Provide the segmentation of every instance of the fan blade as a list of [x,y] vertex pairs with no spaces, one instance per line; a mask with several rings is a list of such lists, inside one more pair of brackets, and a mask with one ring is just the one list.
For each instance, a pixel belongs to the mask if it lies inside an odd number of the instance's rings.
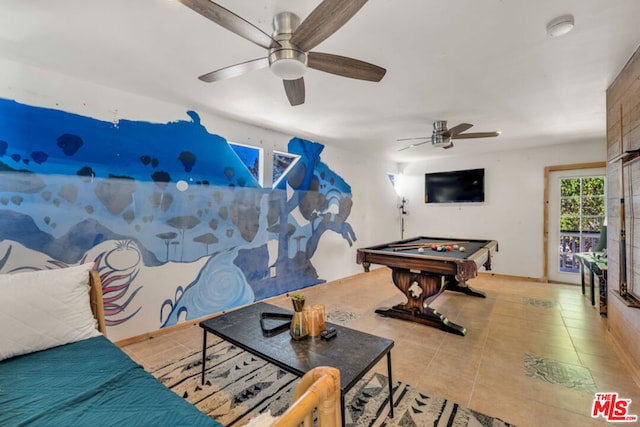
[[454,145],[452,141],[449,145],[441,147],[444,149],[449,149],[453,147]]
[[478,132],[476,133],[472,133],[458,134],[454,136],[450,137],[453,139],[464,139],[479,138],[496,137],[500,135],[500,132]]
[[295,106],[303,104],[305,101],[305,87],[303,78],[300,78],[296,80],[283,80],[285,91],[291,105]]
[[271,46],[280,46],[280,43],[275,40],[270,36],[255,26],[234,13],[219,5],[209,0],[177,0],[199,14],[238,35],[268,50]]
[[454,136],[463,132],[469,129],[474,125],[466,123],[462,123],[460,124],[455,126],[451,128],[446,132],[444,134],[445,136],[449,136],[454,137]]
[[227,79],[243,75],[249,72],[269,67],[268,57],[256,59],[233,65],[199,76],[198,78],[205,82],[213,82]]
[[348,20],[352,18],[368,0],[323,0],[297,28],[289,41],[305,52],[309,51],[315,47],[344,25]]
[[315,52],[311,52],[307,54],[308,67],[329,73],[345,77],[375,82],[379,82],[386,73],[386,69],[377,66],[366,62],[351,58],[331,54]]
[[421,137],[407,138],[398,139],[395,141],[401,141],[416,140],[429,139],[432,137],[428,136],[423,136],[425,137]]
[[[425,144],[426,143],[431,141],[429,140],[421,142],[420,143],[412,144],[406,147],[400,149],[397,151],[403,151],[407,149],[413,148],[417,146]],[[398,141],[400,141],[399,139]]]

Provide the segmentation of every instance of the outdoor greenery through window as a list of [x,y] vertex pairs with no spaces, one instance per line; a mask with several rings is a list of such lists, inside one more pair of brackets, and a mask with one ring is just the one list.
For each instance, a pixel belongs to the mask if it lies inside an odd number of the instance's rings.
[[567,272],[579,272],[580,268],[579,262],[573,258],[573,253],[594,251],[598,245],[600,234],[605,217],[605,176],[593,176],[591,177],[567,178],[561,179],[560,184],[560,246],[559,250],[560,262],[560,271]]

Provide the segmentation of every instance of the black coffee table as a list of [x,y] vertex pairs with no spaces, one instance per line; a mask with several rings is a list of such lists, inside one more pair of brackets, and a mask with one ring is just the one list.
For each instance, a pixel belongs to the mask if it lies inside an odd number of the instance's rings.
[[263,313],[291,314],[293,312],[270,304],[259,302],[199,323],[203,330],[202,382],[204,385],[207,341],[207,332],[212,333],[229,342],[299,377],[317,366],[329,366],[337,368],[340,372],[342,424],[345,420],[345,395],[372,367],[386,355],[387,359],[390,410],[389,415],[393,419],[391,350],[394,344],[392,340],[357,331],[343,326],[327,323],[327,326],[335,327],[338,335],[327,342],[319,337],[311,337],[298,341],[292,339],[287,329],[275,334],[263,332],[260,321]]

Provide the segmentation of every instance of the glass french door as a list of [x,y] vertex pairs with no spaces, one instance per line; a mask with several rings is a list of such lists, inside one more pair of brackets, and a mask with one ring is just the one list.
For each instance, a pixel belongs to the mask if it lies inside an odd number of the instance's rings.
[[606,185],[604,168],[591,168],[587,169],[560,171],[551,172],[549,182],[549,221],[548,276],[549,280],[576,284],[580,284],[580,262],[574,257],[574,253],[595,251],[598,246],[602,227],[605,221],[606,207]]

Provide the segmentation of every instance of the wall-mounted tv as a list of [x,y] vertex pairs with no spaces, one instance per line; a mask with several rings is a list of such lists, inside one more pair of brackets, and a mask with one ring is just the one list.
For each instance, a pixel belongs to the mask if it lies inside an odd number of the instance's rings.
[[471,169],[466,170],[431,173],[425,174],[425,203],[473,203],[484,202],[484,169]]

